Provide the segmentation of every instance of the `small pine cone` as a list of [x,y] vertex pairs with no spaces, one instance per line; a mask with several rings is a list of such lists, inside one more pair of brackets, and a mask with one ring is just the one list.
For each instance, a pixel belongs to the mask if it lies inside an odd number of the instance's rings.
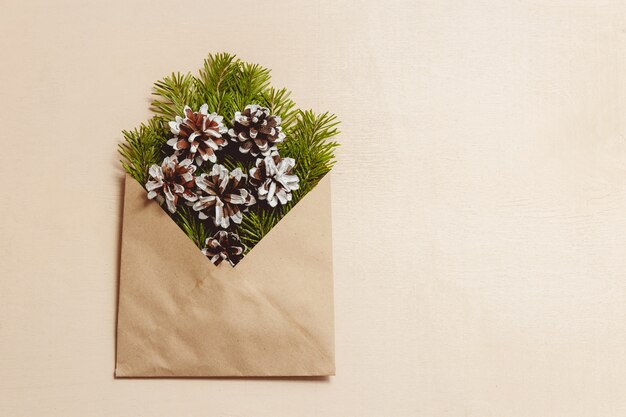
[[281,158],[276,151],[272,155],[257,159],[255,167],[250,170],[250,184],[257,188],[257,193],[259,200],[266,200],[271,207],[275,207],[279,203],[283,205],[292,200],[292,191],[299,189],[299,179],[297,175],[293,174],[293,169],[296,161],[292,158]]
[[237,224],[241,223],[243,217],[242,210],[246,211],[248,207],[256,203],[256,201],[252,194],[244,187],[247,176],[238,168],[230,172],[223,165],[215,164],[209,174],[202,174],[196,178],[196,183],[198,187],[202,192],[193,206],[194,210],[199,212],[199,218],[203,220],[208,218],[212,218],[215,225],[224,228],[228,228],[230,224],[230,220]]
[[224,260],[228,260],[231,265],[234,266],[242,259],[245,247],[236,233],[229,232],[221,230],[217,232],[213,237],[206,240],[206,246],[202,251],[215,265],[219,265]]
[[175,121],[169,122],[170,130],[175,136],[166,142],[173,147],[177,154],[188,159],[195,160],[196,165],[201,166],[204,161],[216,162],[216,157],[215,152],[227,145],[228,143],[225,137],[227,130],[223,123],[223,117],[219,116],[215,113],[208,114],[208,105],[203,103],[198,112],[193,112],[189,106],[185,106],[184,110],[185,114],[185,118],[177,116]]
[[270,109],[253,104],[246,106],[243,112],[236,112],[233,121],[233,126],[228,133],[234,141],[238,141],[240,145],[239,150],[243,153],[251,153],[254,157],[260,153],[266,156],[276,149],[276,144],[284,141],[285,135],[282,131],[280,116],[270,115]]
[[155,164],[150,167],[149,172],[150,179],[146,184],[149,199],[156,198],[160,205],[166,202],[167,208],[171,213],[175,213],[180,195],[189,202],[195,202],[197,198],[193,191],[195,184],[194,172],[196,168],[188,158],[178,163],[177,156],[171,156],[164,159],[161,166]]

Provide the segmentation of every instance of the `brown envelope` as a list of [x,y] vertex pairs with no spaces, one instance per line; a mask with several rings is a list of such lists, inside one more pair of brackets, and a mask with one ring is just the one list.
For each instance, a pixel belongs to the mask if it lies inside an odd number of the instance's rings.
[[328,175],[274,227],[234,269],[226,261],[215,267],[156,203],[147,199],[145,190],[132,177],[126,176],[117,331],[117,361],[115,375],[121,377],[321,376],[334,375],[334,339],[330,180]]

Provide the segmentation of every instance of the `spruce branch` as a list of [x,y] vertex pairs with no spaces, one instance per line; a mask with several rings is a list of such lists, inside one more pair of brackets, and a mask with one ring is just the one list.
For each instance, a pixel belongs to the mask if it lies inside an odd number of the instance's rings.
[[172,73],[171,76],[166,77],[162,80],[155,83],[153,95],[159,97],[151,102],[154,112],[165,117],[169,120],[174,120],[177,115],[182,115],[185,105],[188,105],[194,109],[197,109],[203,103],[199,103],[203,97],[199,97],[197,93],[198,81],[194,76],[190,74]]
[[132,130],[122,132],[125,142],[118,145],[118,152],[124,158],[121,162],[124,170],[141,184],[144,185],[148,179],[148,171],[150,166],[154,164],[160,164],[164,156],[161,150],[167,138],[167,132],[164,126],[164,122],[160,117],[155,116],[146,124],[141,124],[139,128]]
[[204,246],[207,238],[213,235],[212,231],[207,224],[199,220],[196,213],[188,207],[179,207],[174,216],[174,218],[179,226],[196,245],[201,250]]
[[268,210],[261,208],[257,205],[256,207],[245,213],[241,224],[237,226],[236,230],[242,242],[246,247],[246,253],[252,248],[279,222],[282,217],[278,211],[273,209]]
[[200,71],[198,81],[199,89],[202,93],[204,100],[209,106],[210,111],[220,114],[224,114],[224,110],[228,108],[232,108],[232,103],[230,103],[230,96],[228,86],[233,83],[232,79],[237,72],[241,62],[233,55],[226,53],[219,53],[214,55],[210,54],[204,62],[203,67]]
[[226,85],[236,72],[240,62],[235,56],[227,53],[219,53],[214,55],[210,54],[204,62],[203,67],[199,72],[200,78],[203,87],[207,92],[214,93],[218,93],[223,90]]
[[294,109],[295,105],[294,101],[290,99],[291,92],[284,88],[278,90],[274,88],[268,88],[261,96],[261,101],[259,104],[270,109],[270,113],[281,117],[283,129],[287,130],[291,128],[296,119],[298,112]]
[[262,94],[269,86],[271,77],[270,70],[262,67],[257,64],[241,63],[238,67],[228,86],[233,93],[233,103],[238,111],[243,110],[246,105],[260,102],[262,98]]
[[331,139],[340,133],[336,128],[339,123],[335,115],[328,113],[317,114],[310,110],[298,112],[296,124],[288,134],[288,139],[283,143],[279,145],[279,151],[283,157],[290,157],[296,160],[295,172],[300,180],[300,187],[294,195],[294,200],[301,198],[313,188],[325,174],[331,170],[335,163],[334,150],[339,144]]

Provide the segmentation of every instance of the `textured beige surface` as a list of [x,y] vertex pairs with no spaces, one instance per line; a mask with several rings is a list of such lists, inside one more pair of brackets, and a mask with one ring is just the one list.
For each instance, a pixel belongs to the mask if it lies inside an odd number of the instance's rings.
[[[211,416],[234,417],[609,416],[626,416],[626,7],[621,0],[521,1],[325,1],[289,2],[43,1],[3,0],[0,15],[0,109],[3,147],[0,235],[0,416]],[[114,332],[122,179],[114,149],[122,130],[147,118],[150,83],[173,70],[195,70],[208,51],[228,50],[272,68],[276,84],[291,87],[300,106],[336,111],[344,122],[340,162],[333,174],[333,203],[337,376],[328,381],[254,380],[114,380]]]

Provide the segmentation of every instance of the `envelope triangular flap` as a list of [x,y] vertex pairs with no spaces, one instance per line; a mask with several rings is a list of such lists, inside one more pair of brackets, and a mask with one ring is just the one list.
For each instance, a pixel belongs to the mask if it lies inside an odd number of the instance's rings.
[[214,266],[156,203],[147,199],[145,190],[132,177],[126,176],[118,315],[116,377],[317,376],[334,375],[334,342],[330,179],[328,175],[274,227],[234,269],[224,261],[218,268]]

